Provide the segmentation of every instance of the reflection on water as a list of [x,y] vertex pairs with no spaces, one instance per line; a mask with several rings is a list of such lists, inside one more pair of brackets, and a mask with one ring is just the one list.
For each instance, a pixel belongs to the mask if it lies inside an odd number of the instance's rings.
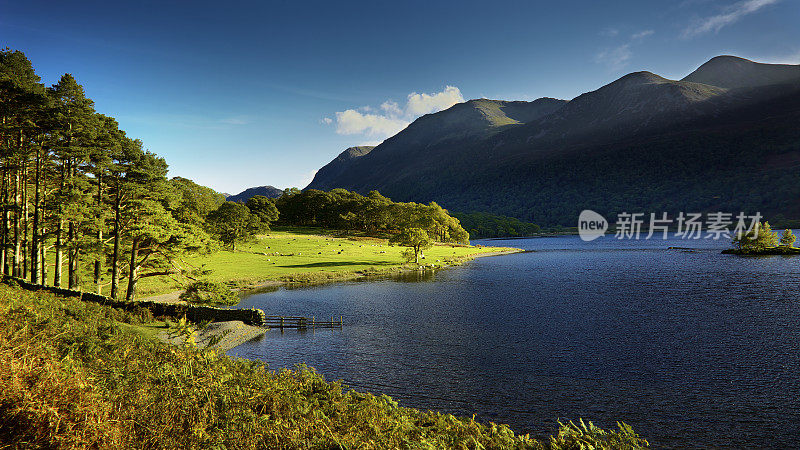
[[[389,394],[406,406],[435,409],[510,424],[516,430],[542,436],[554,432],[557,419],[585,418],[610,428],[617,419],[629,423],[658,447],[800,447],[800,321],[800,257],[739,258],[718,253],[727,243],[708,240],[620,241],[607,237],[587,244],[574,237],[488,242],[535,250],[537,252],[479,259],[462,266],[440,271],[403,274],[402,278],[279,290],[247,297],[239,306],[263,308],[268,314],[315,316],[320,319],[344,315],[343,330],[269,331],[262,339],[239,346],[228,353],[266,361],[273,369],[307,362],[330,379],[342,379],[353,388]],[[667,250],[670,246],[690,248],[695,251]]]

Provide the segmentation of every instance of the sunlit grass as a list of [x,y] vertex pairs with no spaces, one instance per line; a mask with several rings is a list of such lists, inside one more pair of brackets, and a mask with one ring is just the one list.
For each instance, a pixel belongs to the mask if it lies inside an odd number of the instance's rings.
[[[388,245],[387,239],[363,237],[337,237],[322,235],[320,229],[294,229],[290,231],[273,231],[253,242],[238,245],[235,252],[223,250],[210,255],[186,258],[185,262],[194,267],[201,267],[211,273],[203,277],[211,281],[230,282],[237,286],[246,286],[271,281],[288,281],[317,282],[365,275],[387,273],[410,267],[402,255],[403,248]],[[424,251],[425,257],[419,264],[441,266],[459,261],[481,253],[509,250],[508,248],[481,247],[441,244]],[[183,287],[168,277],[155,277],[140,281],[139,292],[141,296],[169,292]]]

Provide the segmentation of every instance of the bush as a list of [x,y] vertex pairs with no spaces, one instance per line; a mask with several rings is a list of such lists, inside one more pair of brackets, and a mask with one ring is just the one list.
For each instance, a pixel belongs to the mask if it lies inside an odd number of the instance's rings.
[[237,293],[233,291],[227,284],[219,282],[202,281],[198,281],[189,285],[180,296],[181,299],[193,304],[230,305],[236,305],[240,300]]

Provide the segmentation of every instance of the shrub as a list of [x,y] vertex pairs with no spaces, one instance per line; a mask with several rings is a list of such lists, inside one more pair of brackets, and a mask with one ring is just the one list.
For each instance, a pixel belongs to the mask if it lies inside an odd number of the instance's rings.
[[181,299],[193,304],[216,304],[233,305],[237,304],[240,300],[237,293],[233,291],[227,284],[219,282],[202,281],[198,281],[189,285],[180,296]]

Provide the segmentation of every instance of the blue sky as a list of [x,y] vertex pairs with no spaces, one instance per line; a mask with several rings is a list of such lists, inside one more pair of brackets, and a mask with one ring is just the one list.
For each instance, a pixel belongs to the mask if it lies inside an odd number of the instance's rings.
[[585,1],[420,1],[308,2],[298,1],[152,2],[0,0],[0,45],[25,51],[45,83],[54,84],[62,73],[71,72],[85,88],[99,112],[116,117],[129,136],[144,140],[145,147],[168,159],[171,175],[183,176],[225,192],[236,193],[250,186],[304,187],[319,168],[348,146],[379,142],[422,113],[437,111],[461,100],[481,97],[527,101],[546,96],[568,99],[599,87],[631,71],[648,70],[669,78],[681,78],[715,55],[732,54],[766,62],[800,63],[800,0]]

